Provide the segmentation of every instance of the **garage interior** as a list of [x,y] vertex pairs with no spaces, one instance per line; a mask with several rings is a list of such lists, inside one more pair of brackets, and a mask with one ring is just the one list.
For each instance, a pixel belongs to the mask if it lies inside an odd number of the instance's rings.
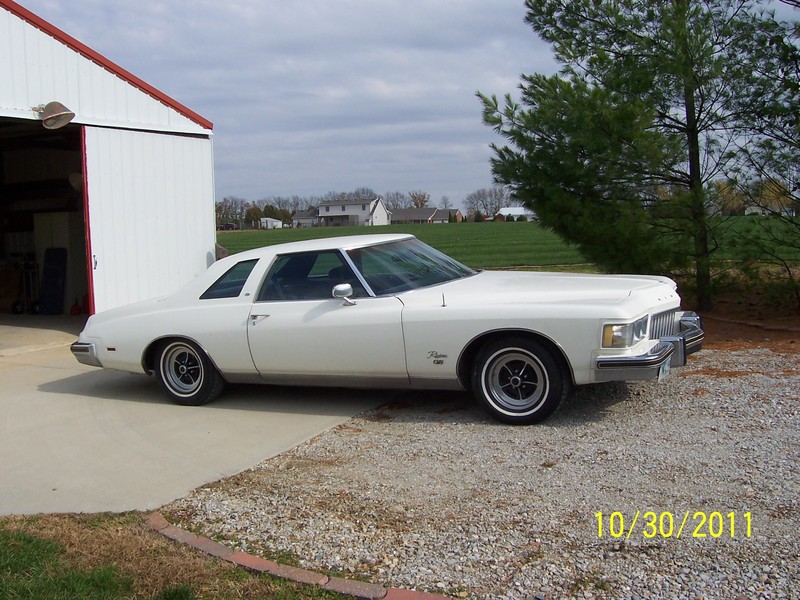
[[55,129],[45,129],[40,121],[0,117],[0,312],[15,314],[75,315],[88,313],[91,305],[89,294],[83,175],[81,125],[71,124]]

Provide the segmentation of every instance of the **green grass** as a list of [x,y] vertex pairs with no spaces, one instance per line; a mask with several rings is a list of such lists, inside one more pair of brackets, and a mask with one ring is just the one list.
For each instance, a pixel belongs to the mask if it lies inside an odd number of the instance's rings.
[[23,532],[0,531],[0,598],[13,598],[39,600],[70,598],[80,598],[88,600],[120,598],[131,593],[131,580],[117,574],[115,566],[111,565],[84,571],[70,568],[63,556],[61,548],[52,542],[35,537]]
[[[573,270],[572,265],[585,265],[588,261],[572,246],[563,242],[559,237],[534,222],[512,223],[475,223],[428,225],[394,225],[382,227],[325,227],[275,230],[221,231],[217,233],[218,242],[233,253],[257,247],[292,241],[347,235],[359,235],[379,233],[409,233],[469,266],[476,268],[501,268],[558,266],[560,270]],[[711,258],[716,261],[739,261],[743,259],[758,259],[771,251],[789,261],[800,262],[800,247],[797,241],[797,224],[772,217],[721,217],[714,221],[715,239],[720,245]]]
[[409,233],[467,265],[476,268],[505,268],[556,265],[573,265],[587,262],[576,249],[562,242],[556,235],[533,222],[509,223],[483,223],[395,225],[379,227],[323,227],[273,230],[233,231],[221,231],[217,233],[217,241],[232,253],[240,252],[252,248],[287,242],[344,235],[360,235],[380,233]]
[[797,263],[800,259],[800,241],[797,236],[800,231],[800,221],[766,216],[745,216],[719,218],[712,222],[721,249],[714,256],[715,260],[768,259],[779,257],[788,262]]
[[303,599],[334,600],[348,597],[319,587],[250,572],[170,541],[145,527],[143,514],[133,513],[118,515],[104,513],[93,515],[57,515],[13,516],[0,518],[0,600],[209,600],[220,598],[238,598],[242,600],[293,600]]

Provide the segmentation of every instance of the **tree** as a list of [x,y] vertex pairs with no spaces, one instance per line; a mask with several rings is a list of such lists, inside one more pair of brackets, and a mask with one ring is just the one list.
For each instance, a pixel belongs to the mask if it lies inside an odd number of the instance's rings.
[[277,196],[267,197],[257,201],[257,204],[263,209],[268,205],[292,214],[309,206],[310,200],[309,198],[304,198],[294,195],[295,196],[287,197]]
[[500,209],[509,205],[511,198],[507,189],[500,186],[494,186],[491,188],[483,188],[470,193],[465,199],[465,207],[469,213],[474,213],[479,212],[483,215],[494,216]]
[[[747,67],[751,74],[748,84],[748,93],[736,97],[737,106],[743,117],[744,125],[737,141],[737,168],[732,176],[748,206],[770,218],[749,220],[749,227],[740,232],[737,240],[743,256],[777,266],[795,300],[796,306],[800,308],[800,284],[795,266],[800,252],[800,184],[800,51],[800,23],[753,18],[738,25],[749,40]],[[784,2],[799,9],[800,2]],[[775,280],[773,268],[769,277]]]
[[711,257],[716,249],[715,222],[709,212],[712,181],[731,170],[736,157],[731,152],[745,124],[736,99],[749,91],[748,53],[754,52],[750,23],[770,21],[770,14],[756,15],[760,0],[673,0],[648,4],[633,0],[527,0],[526,22],[551,46],[563,68],[556,76],[523,76],[520,105],[507,95],[502,107],[496,97],[478,93],[484,105],[484,121],[510,142],[508,146],[493,145],[492,169],[497,181],[512,187],[513,195],[536,212],[543,224],[579,247],[583,254],[607,270],[649,270],[678,271],[691,262],[699,308],[711,307]]
[[354,200],[358,200],[371,201],[377,198],[378,194],[370,188],[366,187],[361,187],[356,189],[352,192],[346,195],[348,199]]
[[430,197],[429,193],[417,190],[418,191],[410,191],[408,194],[411,204],[415,208],[422,208],[427,207]]
[[218,227],[226,223],[236,223],[240,227],[245,219],[245,213],[249,205],[246,200],[236,197],[229,196],[217,203],[215,208]]
[[444,210],[448,210],[452,208],[454,206],[453,205],[449,197],[445,195],[443,195],[440,200],[439,207],[440,208]]
[[292,218],[292,213],[288,209],[279,207],[271,204],[265,204],[262,209],[263,217],[271,218],[280,220],[282,222],[289,222]]
[[404,192],[394,191],[396,192],[387,192],[383,198],[388,209],[403,209],[408,208],[412,205],[409,199]]
[[[800,201],[800,114],[797,109],[800,104],[800,23],[796,21],[790,23],[754,18],[739,25],[743,37],[749,41],[747,70],[750,74],[746,94],[740,94],[734,99],[744,121],[737,145],[739,183],[752,188],[754,182],[772,182],[773,189],[786,189],[794,202]],[[800,9],[800,3],[792,4]]]
[[247,224],[251,227],[255,228],[259,226],[260,220],[264,215],[261,209],[256,204],[252,204],[246,209],[244,218]]

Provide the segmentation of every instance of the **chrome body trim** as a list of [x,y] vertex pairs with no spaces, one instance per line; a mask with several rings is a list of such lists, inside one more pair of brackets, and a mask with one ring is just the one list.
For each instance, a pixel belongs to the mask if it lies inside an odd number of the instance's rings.
[[630,381],[654,379],[658,378],[664,364],[669,362],[674,352],[674,345],[665,341],[657,343],[648,353],[641,355],[600,357],[596,358],[596,379],[601,382],[608,381]]
[[96,349],[94,344],[89,342],[75,342],[70,346],[70,350],[79,363],[90,366],[103,367],[97,355]]

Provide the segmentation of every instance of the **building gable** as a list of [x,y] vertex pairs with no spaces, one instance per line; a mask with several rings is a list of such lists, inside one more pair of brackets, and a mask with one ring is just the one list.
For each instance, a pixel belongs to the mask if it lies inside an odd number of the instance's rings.
[[34,107],[56,99],[76,114],[74,123],[132,129],[209,135],[213,127],[212,123],[23,7],[12,0],[0,0],[0,31],[8,33],[0,38],[0,76],[4,83],[0,88],[0,116],[36,120],[40,118]]

